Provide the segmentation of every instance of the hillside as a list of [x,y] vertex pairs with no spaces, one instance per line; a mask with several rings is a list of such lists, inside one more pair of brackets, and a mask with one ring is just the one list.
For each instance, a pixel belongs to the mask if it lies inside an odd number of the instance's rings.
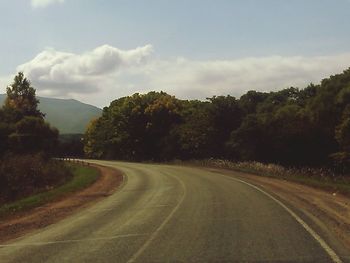
[[[71,134],[84,133],[87,125],[89,121],[93,118],[100,117],[102,110],[92,105],[85,104],[79,101],[71,99],[55,99],[51,98],[37,97],[40,101],[39,108],[42,112],[46,114],[46,120],[53,126],[59,129],[61,134]],[[6,97],[6,94],[0,94],[0,105],[2,105]]]

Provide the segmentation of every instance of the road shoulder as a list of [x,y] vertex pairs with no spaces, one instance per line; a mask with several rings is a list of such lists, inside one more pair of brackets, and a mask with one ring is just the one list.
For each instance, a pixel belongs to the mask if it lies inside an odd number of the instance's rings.
[[0,224],[0,243],[5,243],[9,241],[22,236],[35,230],[40,229],[57,222],[86,207],[90,206],[94,203],[112,194],[123,182],[123,174],[115,169],[94,165],[99,170],[101,174],[97,181],[89,187],[81,191],[68,195],[61,199],[48,203],[47,204],[16,215],[4,220]]
[[235,177],[260,187],[275,196],[298,212],[303,214],[303,218],[307,218],[308,223],[325,237],[331,244],[336,246],[338,250],[345,254],[349,254],[350,248],[350,198],[339,194],[323,190],[317,189],[297,183],[279,179],[265,177],[228,170],[213,168],[201,168],[209,171]]

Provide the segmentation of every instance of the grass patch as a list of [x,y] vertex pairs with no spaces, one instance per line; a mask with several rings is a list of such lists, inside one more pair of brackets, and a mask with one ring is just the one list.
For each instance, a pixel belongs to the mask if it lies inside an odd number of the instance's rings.
[[4,217],[15,212],[22,211],[39,206],[69,194],[85,188],[92,184],[96,181],[99,176],[99,172],[97,169],[90,167],[73,164],[66,164],[72,172],[73,177],[63,184],[57,187],[44,192],[39,193],[2,206],[0,208],[0,217]]

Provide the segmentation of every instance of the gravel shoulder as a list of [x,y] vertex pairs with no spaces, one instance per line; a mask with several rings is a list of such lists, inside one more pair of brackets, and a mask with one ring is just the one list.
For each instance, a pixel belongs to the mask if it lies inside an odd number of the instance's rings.
[[96,182],[89,187],[83,190],[66,196],[57,200],[31,210],[19,213],[9,218],[4,219],[0,223],[0,242],[1,244],[24,235],[35,230],[40,229],[57,222],[65,218],[81,209],[89,206],[103,198],[111,195],[123,182],[123,174],[114,169],[96,165],[92,165],[100,171],[100,175]]

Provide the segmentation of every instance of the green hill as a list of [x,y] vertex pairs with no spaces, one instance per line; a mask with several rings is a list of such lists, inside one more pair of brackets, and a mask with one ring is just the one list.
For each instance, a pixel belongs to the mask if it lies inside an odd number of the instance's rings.
[[[46,119],[51,125],[55,127],[59,130],[61,134],[79,134],[84,133],[87,125],[91,119],[98,117],[101,115],[102,110],[94,106],[87,104],[81,102],[76,100],[70,99],[59,99],[39,97],[38,98],[40,101],[39,108],[42,112],[46,114]],[[6,97],[4,94],[0,94],[0,105],[2,105]]]

